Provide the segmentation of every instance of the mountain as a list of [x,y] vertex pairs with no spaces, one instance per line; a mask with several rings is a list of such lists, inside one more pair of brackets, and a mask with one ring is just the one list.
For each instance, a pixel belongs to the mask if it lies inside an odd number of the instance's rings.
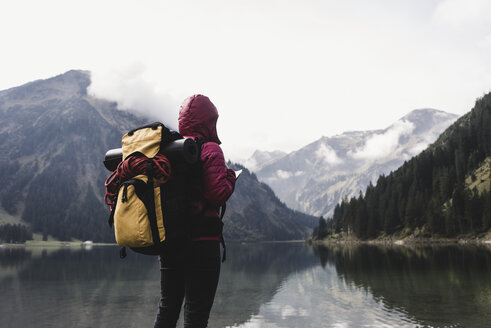
[[473,110],[462,117],[441,134],[438,140],[421,153],[387,176],[381,176],[378,180],[376,186],[368,186],[364,197],[347,199],[335,208],[333,218],[327,222],[320,220],[320,224],[315,233],[317,238],[343,233],[362,239],[367,239],[390,235],[424,237],[442,236],[451,237],[469,234],[473,236],[487,233],[491,228],[491,92],[477,100]]
[[[0,224],[12,226],[18,224],[29,227],[33,232],[41,233],[45,238],[49,235],[61,240],[75,239],[101,241],[114,241],[113,231],[107,225],[108,208],[103,202],[104,192],[104,182],[109,173],[102,164],[104,155],[108,149],[120,147],[122,135],[133,128],[148,123],[146,119],[118,109],[117,103],[99,99],[87,94],[87,87],[91,84],[90,72],[73,70],[49,79],[36,81],[0,92],[0,180],[2,184],[0,191]],[[270,206],[262,202],[244,204],[238,199],[229,208],[229,214],[260,211],[264,230],[281,229],[288,225],[279,226],[275,214],[269,211],[288,212],[285,206]],[[249,229],[249,217],[237,215],[229,223],[227,229],[241,232],[240,236],[264,236]],[[264,185],[251,183],[248,193],[263,194]],[[297,237],[289,227],[284,234],[301,239],[309,227],[303,227]],[[288,219],[295,220],[297,216],[291,215]]]
[[457,115],[451,114],[433,109],[420,109],[411,112],[383,130],[361,131],[353,131],[330,137],[324,137],[300,149],[280,158],[269,164],[263,166],[257,173],[258,178],[269,185],[279,197],[283,201],[291,208],[317,216],[325,216],[332,215],[334,208],[342,199],[357,195],[371,183],[375,183],[381,174],[387,174],[426,148],[431,142],[435,141],[442,131],[457,119]]
[[276,150],[277,151],[264,151],[256,150],[249,159],[248,159],[242,164],[248,168],[253,171],[258,171],[264,167],[287,155],[285,152]]
[[72,238],[99,240],[110,240],[112,232],[101,224],[107,215],[107,209],[100,198],[104,195],[104,182],[107,174],[101,165],[106,149],[119,147],[122,133],[135,125],[143,122],[127,112],[118,111],[116,104],[87,96],[86,90],[90,83],[90,73],[80,71],[70,71],[62,75],[50,79],[35,81],[22,86],[0,92],[0,177],[3,187],[0,191],[0,205],[7,214],[20,219],[31,227],[33,231],[65,240]]
[[251,173],[248,169],[238,164],[230,164],[229,166],[235,170],[243,169],[236,184],[236,189],[227,204],[227,213],[224,219],[224,229],[226,237],[235,240],[284,240],[305,239],[311,232],[318,219],[308,215],[290,209],[281,202],[269,186],[264,183],[259,182],[255,174]]

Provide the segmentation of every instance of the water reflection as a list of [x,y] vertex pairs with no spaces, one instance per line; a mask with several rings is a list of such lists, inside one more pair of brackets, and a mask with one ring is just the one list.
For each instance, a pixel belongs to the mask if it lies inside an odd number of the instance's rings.
[[[382,327],[487,327],[491,321],[491,251],[476,247],[379,247],[375,246],[310,248],[301,243],[239,244],[232,244],[228,245],[228,260],[223,266],[217,294],[210,321],[210,327]],[[159,295],[159,267],[157,259],[132,253],[124,260],[119,260],[118,247],[94,247],[90,250],[79,248],[48,249],[0,248],[0,327],[149,327],[153,326]]]
[[210,327],[224,327],[236,325],[246,322],[251,318],[259,314],[261,306],[271,301],[278,291],[289,277],[310,267],[318,265],[318,261],[309,248],[302,244],[276,243],[259,244],[231,244],[230,255],[222,269],[219,285],[210,320]]
[[[119,325],[126,327],[143,327],[138,323],[149,323],[148,317],[153,317],[158,296],[158,264],[154,258],[132,256],[123,262],[119,258],[117,248],[95,248],[90,251],[70,248],[62,249],[9,249],[0,251],[0,272],[10,273],[0,277],[0,314],[2,327],[114,327]],[[15,268],[9,272],[8,266],[12,262],[17,263]]]
[[375,301],[381,303],[388,311],[401,311],[424,326],[445,327],[489,327],[491,320],[491,280],[489,276],[491,272],[491,253],[488,247],[464,246],[385,247],[364,245],[356,247],[337,246],[318,248],[316,250],[322,265],[334,267],[338,276],[346,283],[373,295]]
[[[132,253],[124,260],[119,259],[117,247],[93,247],[93,250],[81,249],[4,249],[0,250],[0,317],[3,325],[10,327],[152,327],[156,312],[160,289],[158,259]],[[246,245],[229,243],[228,248],[228,258],[222,268],[220,282],[209,327],[224,327],[244,323],[259,312],[261,304],[269,302],[289,275],[305,268],[317,265],[318,261],[307,247],[293,247],[289,244],[250,244]]]

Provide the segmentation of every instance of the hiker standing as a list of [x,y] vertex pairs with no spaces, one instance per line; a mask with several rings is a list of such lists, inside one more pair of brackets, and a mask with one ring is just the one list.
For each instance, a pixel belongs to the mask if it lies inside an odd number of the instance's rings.
[[206,327],[214,299],[219,277],[221,261],[220,256],[220,242],[223,242],[220,209],[233,193],[236,179],[234,170],[227,168],[216,129],[216,124],[218,117],[217,109],[207,96],[195,95],[186,99],[181,106],[179,113],[179,133],[185,137],[202,141],[200,160],[202,167],[202,181],[198,181],[191,192],[193,196],[191,207],[192,213],[198,217],[191,233],[192,239],[189,246],[172,252],[165,252],[160,255],[161,271],[161,299],[159,305],[159,309],[155,323],[155,328],[168,327],[175,327],[184,301],[184,327]]

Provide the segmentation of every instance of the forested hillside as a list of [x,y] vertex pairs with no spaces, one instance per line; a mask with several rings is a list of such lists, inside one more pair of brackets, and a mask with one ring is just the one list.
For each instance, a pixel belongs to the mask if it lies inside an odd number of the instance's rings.
[[332,218],[326,221],[322,219],[314,232],[314,238],[322,239],[328,236],[351,235],[361,239],[370,239],[385,235],[397,234],[419,236],[442,236],[453,237],[464,234],[476,235],[488,231],[491,227],[491,188],[490,184],[491,140],[491,92],[476,101],[475,107],[446,130],[437,141],[419,155],[410,160],[397,170],[386,176],[380,176],[375,187],[371,185],[367,188],[365,195],[348,199],[337,205]]

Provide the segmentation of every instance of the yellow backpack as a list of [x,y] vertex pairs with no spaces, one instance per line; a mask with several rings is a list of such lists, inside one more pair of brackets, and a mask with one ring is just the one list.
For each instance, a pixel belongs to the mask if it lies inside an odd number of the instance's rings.
[[[106,203],[112,206],[108,225],[114,225],[115,237],[117,244],[122,247],[121,252],[122,259],[126,256],[126,246],[139,253],[150,255],[157,255],[170,243],[178,244],[188,240],[189,225],[193,223],[188,212],[189,186],[200,172],[199,165],[199,150],[198,143],[191,139],[184,139],[180,134],[165,127],[162,123],[157,122],[137,128],[122,136],[122,150],[110,150],[106,155],[105,166],[114,170],[106,182]],[[111,165],[107,164],[112,161]]]

